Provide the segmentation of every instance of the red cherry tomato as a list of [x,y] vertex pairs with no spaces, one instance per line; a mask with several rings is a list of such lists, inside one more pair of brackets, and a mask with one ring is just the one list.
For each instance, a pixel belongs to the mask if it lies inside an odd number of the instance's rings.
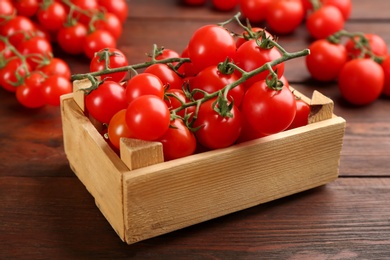
[[234,9],[238,6],[239,0],[212,0],[212,4],[215,9],[220,11],[224,11],[225,12],[230,11]]
[[126,112],[126,123],[130,130],[133,134],[135,138],[148,141],[157,140],[163,136],[169,128],[170,122],[170,113],[168,108],[166,104],[163,100],[156,96],[152,95],[143,95],[133,100],[129,105]]
[[323,4],[326,5],[332,5],[338,8],[341,12],[343,16],[344,20],[348,20],[350,16],[352,9],[352,1],[350,0],[322,0]]
[[266,20],[271,30],[272,30],[279,34],[285,34],[292,33],[302,22],[305,16],[304,9],[300,0],[273,0],[268,6]]
[[183,84],[183,79],[173,70],[167,65],[165,64],[153,64],[144,70],[145,73],[149,73],[154,75],[158,77],[167,88],[172,89],[181,89]]
[[194,133],[198,141],[201,145],[209,149],[215,149],[224,148],[233,145],[237,140],[240,134],[242,126],[241,115],[239,110],[234,104],[231,111],[232,115],[231,117],[224,117],[219,114],[214,110],[213,106],[216,100],[212,99],[205,102],[200,106],[198,114],[196,119],[193,124],[194,128],[201,127]]
[[307,29],[312,37],[316,39],[323,39],[327,37],[344,28],[344,19],[342,14],[340,10],[334,6],[330,5],[325,5],[320,8],[307,16],[306,25]]
[[55,32],[59,30],[63,25],[66,21],[67,17],[67,12],[65,6],[60,2],[56,1],[52,1],[49,6],[43,5],[41,5],[41,7],[38,11],[37,15],[37,19],[41,27],[50,32]]
[[240,0],[240,8],[242,15],[246,18],[252,23],[258,23],[264,21],[266,18],[267,13],[267,9],[269,5],[274,0]]
[[3,25],[3,21],[4,22],[8,19],[10,19],[16,15],[16,10],[14,6],[11,1],[0,1],[0,24]]
[[58,75],[70,80],[71,76],[71,71],[69,66],[67,62],[66,63],[63,59],[57,58],[52,58],[37,68],[39,70],[45,74],[49,76],[54,75]]
[[235,41],[231,34],[225,29],[219,26],[215,25],[207,25],[200,28],[195,31],[190,39],[188,46],[188,50],[189,56],[196,71],[198,72],[205,68],[209,66],[216,65],[219,63],[224,61],[229,58],[234,60],[236,49]]
[[43,88],[42,88],[45,78],[42,73],[38,71],[34,71],[28,76],[24,79],[24,83],[16,89],[16,97],[20,104],[26,107],[31,108],[38,108],[44,106],[46,103],[43,94]]
[[340,73],[339,78],[338,84],[340,92],[344,99],[352,104],[359,105],[366,105],[371,103],[375,101],[379,97],[382,92],[384,87],[385,78],[384,72],[381,66],[377,63],[371,59],[367,58],[361,59],[354,59],[346,63]]
[[16,87],[22,84],[22,78],[31,70],[29,65],[27,64],[29,63],[23,63],[21,59],[16,57],[11,59],[10,59],[4,67],[0,69],[0,85],[6,90],[11,92],[15,92],[16,91]]
[[180,158],[191,155],[195,152],[196,148],[196,140],[195,136],[188,128],[181,119],[176,119],[170,122],[170,126],[163,136],[158,139],[159,142],[161,142],[163,146],[164,160],[167,161]]
[[[109,61],[108,68],[112,69],[127,66],[128,62],[127,58],[123,52],[116,48],[104,48],[95,53],[93,57],[90,62],[90,71],[95,72],[104,70],[106,65],[106,60],[105,53],[107,53]],[[120,82],[126,77],[127,73],[126,70],[122,72],[108,73],[101,76],[101,79],[108,79],[113,81]]]
[[28,35],[36,30],[36,28],[34,24],[29,18],[22,16],[17,15],[11,19],[1,26],[0,27],[0,34],[3,36],[9,37],[9,41],[13,46],[17,46],[21,41],[25,39],[27,33],[27,35]]
[[337,79],[338,76],[342,68],[348,60],[347,51],[343,44],[334,44],[325,39],[320,39],[315,41],[309,46],[310,55],[305,56],[306,66],[312,78],[321,81],[329,81]]
[[91,59],[94,57],[95,52],[97,52],[104,48],[116,48],[116,41],[114,37],[108,32],[104,30],[96,30],[91,33],[87,35],[83,46],[83,49],[86,56]]
[[130,103],[135,99],[143,95],[153,95],[163,100],[164,98],[164,86],[161,80],[156,76],[152,74],[148,73],[140,73],[127,81],[125,85],[126,87],[125,93],[127,102]]
[[384,76],[385,80],[384,87],[382,93],[386,96],[390,96],[390,55],[387,55],[384,59],[382,63],[381,64],[382,68],[384,72]]
[[107,12],[105,12],[103,17],[102,18],[97,20],[94,24],[95,29],[100,29],[105,30],[111,33],[113,37],[117,40],[122,34],[122,30],[123,30],[121,21],[119,19],[115,14]]
[[124,87],[118,83],[113,81],[106,80],[98,86],[98,88],[92,91],[86,96],[85,100],[85,104],[88,112],[97,120],[102,123],[109,123],[112,117],[119,111],[126,108],[128,104],[126,100],[125,91]]
[[249,40],[256,39],[262,39],[262,33],[264,33],[266,38],[273,38],[271,34],[266,30],[264,28],[256,27],[252,27],[251,30],[257,35],[255,35],[256,37],[254,38],[250,37],[247,31],[245,31],[242,33],[242,37],[238,37],[236,41],[236,47],[238,48],[244,43]]
[[115,114],[114,115],[109,122],[107,131],[109,140],[110,142],[115,148],[120,149],[120,139],[123,138],[130,138],[132,137],[132,133],[128,127],[126,123],[126,109],[122,109]]
[[59,31],[57,35],[57,41],[60,47],[66,52],[70,54],[79,54],[83,53],[83,47],[86,37],[88,33],[87,27],[83,24],[79,22],[77,22],[74,24],[62,27]]
[[296,104],[295,97],[291,91],[284,85],[281,90],[274,90],[268,87],[264,81],[258,81],[251,86],[247,91],[244,97],[241,109],[242,112],[248,122],[259,134],[268,135],[274,134],[283,131],[288,128],[293,121],[296,113]]
[[52,75],[47,78],[42,84],[43,94],[45,100],[47,104],[55,106],[59,106],[60,104],[60,97],[65,94],[71,93],[72,91],[72,83],[69,81],[70,80],[59,75]]
[[[98,0],[71,0],[72,3],[77,6],[77,7],[73,13],[73,18],[74,18],[84,24],[88,25],[88,24],[90,20],[90,16],[99,11],[99,5],[97,1]],[[84,14],[84,13],[79,11],[79,10],[83,10],[85,12],[89,12],[90,15]]]
[[293,121],[287,129],[291,129],[307,125],[308,123],[309,116],[310,112],[310,105],[302,100],[302,99],[297,98],[299,99],[296,99],[296,114]]
[[122,24],[123,23],[126,21],[126,20],[128,16],[128,8],[129,10],[128,4],[126,0],[118,0],[112,1],[102,0],[98,0],[98,2],[99,6],[105,9],[106,11],[114,14],[118,17]]
[[26,16],[27,17],[31,17],[35,15],[39,8],[39,4],[38,0],[19,0],[15,1],[12,1],[15,8],[16,8],[18,15]]
[[[388,51],[387,44],[385,40],[380,36],[376,34],[368,33],[367,33],[363,35],[367,41],[368,47],[372,52],[374,55],[379,56],[383,56],[387,55]],[[355,47],[355,42],[353,41],[359,41],[359,37],[357,36],[353,39],[349,39],[345,44],[348,54],[350,58],[362,58],[361,55],[361,51],[360,49]],[[367,53],[367,54],[363,57],[368,58],[371,56]]]
[[53,54],[51,53],[53,52],[51,44],[47,39],[39,36],[36,36],[29,38],[22,41],[17,45],[17,49],[21,55],[28,57],[26,59],[32,69],[34,69],[46,58],[51,58]]
[[[169,110],[173,110],[182,106],[183,104],[188,102],[188,100],[183,90],[179,89],[168,89],[165,94],[165,96],[164,100],[167,105],[169,109]],[[186,110],[187,109],[183,109],[179,111],[176,114],[184,118]]]

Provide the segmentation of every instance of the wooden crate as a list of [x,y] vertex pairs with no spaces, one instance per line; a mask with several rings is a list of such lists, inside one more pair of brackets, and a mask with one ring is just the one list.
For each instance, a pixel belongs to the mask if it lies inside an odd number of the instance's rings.
[[97,206],[123,241],[129,244],[150,238],[231,213],[322,185],[334,180],[338,177],[339,161],[346,120],[333,114],[333,102],[319,93],[315,91],[311,100],[298,93],[306,102],[310,102],[312,110],[309,125],[286,131],[259,139],[243,143],[227,148],[206,152],[167,162],[161,162],[162,154],[161,144],[154,142],[140,142],[128,140],[122,140],[120,157],[113,151],[99,133],[93,123],[84,113],[84,100],[82,92],[76,90],[89,86],[87,81],[78,81],[74,83],[75,93],[62,96],[61,105],[65,151],[72,169],[94,198]]

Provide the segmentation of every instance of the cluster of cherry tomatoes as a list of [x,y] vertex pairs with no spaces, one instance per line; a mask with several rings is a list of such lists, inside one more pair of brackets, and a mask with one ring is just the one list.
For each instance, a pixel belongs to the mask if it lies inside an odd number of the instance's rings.
[[[165,161],[193,154],[197,151],[222,148],[241,142],[277,133],[292,128],[307,124],[310,106],[296,97],[289,87],[288,81],[283,77],[284,65],[283,60],[272,65],[272,70],[266,69],[256,71],[264,65],[282,57],[282,53],[277,47],[270,47],[268,43],[263,46],[259,43],[270,39],[265,32],[257,32],[255,39],[240,37],[236,38],[222,26],[214,25],[207,25],[195,30],[186,47],[180,54],[175,50],[163,48],[157,49],[149,60],[155,61],[141,72],[127,79],[126,72],[127,68],[125,57],[120,50],[109,48],[100,51],[96,56],[106,58],[91,61],[91,73],[98,71],[97,67],[102,66],[100,70],[126,68],[126,70],[103,74],[104,80],[96,87],[89,90],[85,98],[87,113],[103,124],[108,124],[107,133],[109,141],[114,147],[119,148],[119,139],[123,137],[162,142],[163,146]],[[234,58],[234,64],[229,62]],[[107,67],[106,59],[110,61]]]
[[30,108],[38,108],[46,104],[59,105],[61,95],[71,92],[72,86],[70,81],[71,71],[65,61],[54,57],[52,43],[58,44],[65,52],[72,54],[84,54],[91,59],[95,52],[104,47],[111,46],[116,47],[116,41],[122,33],[122,24],[127,16],[127,4],[124,0],[110,1],[85,0],[57,1],[21,0],[16,1],[0,0],[0,85],[8,91],[15,92],[17,100],[23,105]]
[[325,82],[337,80],[339,89],[342,96],[349,102],[356,105],[366,105],[372,103],[382,95],[390,96],[390,57],[386,43],[382,37],[376,34],[368,33],[350,33],[345,31],[341,31],[328,38],[314,41],[309,47],[311,54],[306,57],[306,65],[312,77],[317,80]]

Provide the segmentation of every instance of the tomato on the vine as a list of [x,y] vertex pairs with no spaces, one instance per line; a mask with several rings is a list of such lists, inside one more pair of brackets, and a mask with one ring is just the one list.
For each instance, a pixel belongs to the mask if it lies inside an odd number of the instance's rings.
[[107,132],[109,140],[113,146],[117,148],[118,150],[120,147],[120,139],[123,138],[130,138],[132,137],[132,133],[128,127],[126,123],[126,109],[122,109],[115,114],[114,115],[109,122]]
[[75,22],[74,24],[68,25],[63,26],[58,32],[57,37],[57,41],[59,45],[66,53],[73,54],[82,54],[83,52],[83,45],[85,40],[88,33],[88,29],[87,29],[86,25],[83,24],[79,22]]
[[339,31],[344,28],[344,24],[345,22],[342,14],[340,10],[334,6],[330,5],[325,5],[313,12],[308,15],[306,21],[306,25],[307,29],[312,37],[316,39],[323,39]]
[[[170,111],[180,107],[189,101],[186,96],[183,90],[181,89],[167,89],[165,93],[165,95],[164,100],[167,105]],[[184,118],[186,110],[187,109],[183,109],[179,111],[176,114]]]
[[212,0],[212,4],[215,9],[221,11],[230,11],[234,9],[235,9],[239,2],[239,0]]
[[[366,42],[367,46],[364,47],[368,48],[374,55],[379,56],[383,56],[387,55],[388,51],[387,44],[385,40],[380,36],[376,34],[370,33],[366,33],[362,35],[362,36]],[[349,39],[345,44],[349,57],[350,58],[364,58],[359,56],[363,55],[362,54],[362,50],[358,47],[356,45],[355,41],[360,42],[359,45],[362,44],[361,40],[359,36],[357,36],[352,39]],[[363,56],[366,58],[370,57],[370,53],[367,53]]]
[[0,1],[0,24],[2,24],[8,19],[12,19],[16,14],[16,10],[14,6],[11,2],[12,1]]
[[83,49],[86,56],[91,59],[93,58],[95,53],[104,48],[116,48],[116,41],[112,34],[105,30],[97,29],[86,36],[86,38],[84,42]]
[[21,15],[27,17],[31,17],[35,15],[39,8],[39,4],[38,0],[19,0],[15,1],[12,1],[13,4],[17,11],[18,15]]
[[101,18],[94,22],[94,24],[93,24],[96,29],[100,29],[105,30],[111,33],[113,37],[117,40],[122,34],[122,24],[118,17],[114,14],[113,13],[105,12],[102,16]]
[[47,39],[39,36],[33,36],[33,37],[23,40],[17,45],[17,49],[21,55],[25,56],[27,61],[32,69],[34,69],[46,58],[51,58],[53,54],[51,53],[53,52],[51,44]]
[[108,12],[115,14],[118,17],[121,22],[122,23],[124,23],[126,21],[128,14],[128,3],[124,0],[106,1],[108,0],[98,0],[98,4],[102,7]]
[[343,16],[344,20],[348,20],[350,16],[352,9],[352,1],[350,0],[322,0],[324,6],[325,5],[331,5],[336,7],[339,9]]
[[294,119],[290,125],[287,129],[291,129],[307,125],[310,113],[310,105],[298,97],[296,100],[296,113]]
[[242,127],[241,114],[238,108],[234,104],[230,112],[231,116],[222,117],[222,116],[214,110],[214,106],[219,106],[216,104],[216,99],[211,99],[201,104],[196,118],[193,124],[193,128],[198,128],[195,133],[195,137],[196,136],[199,143],[203,146],[210,149],[215,149],[224,148],[233,145],[237,140],[240,134]]
[[157,76],[167,88],[172,89],[181,89],[183,84],[183,78],[180,76],[172,69],[166,64],[153,64],[144,70],[144,73],[149,73]]
[[315,41],[309,46],[310,54],[305,57],[306,66],[312,77],[313,78],[320,81],[329,81],[337,79],[338,76],[343,66],[344,66],[348,59],[347,51],[343,44],[339,43],[332,43],[325,39],[320,39]]
[[[72,0],[72,3],[77,7],[72,14],[73,14],[73,18],[74,18],[83,23],[87,25],[90,21],[91,19],[90,14],[91,15],[95,13],[99,10],[99,6],[97,0]],[[87,15],[85,12],[89,13],[90,15]],[[83,11],[78,11],[81,10]]]
[[250,37],[248,32],[246,31],[245,31],[240,35],[243,37],[238,37],[236,41],[236,47],[238,48],[244,43],[249,40],[257,39],[261,40],[263,38],[263,34],[265,38],[273,38],[271,34],[266,30],[264,28],[258,27],[252,27],[251,30],[255,35],[255,38]]
[[11,59],[7,61],[6,65],[0,69],[0,85],[6,90],[11,92],[15,92],[16,91],[16,87],[22,83],[23,78],[31,69],[28,63],[23,63],[23,62],[20,58],[16,57],[12,57]]
[[66,21],[67,17],[67,12],[65,7],[61,2],[57,1],[53,1],[48,5],[41,5],[41,6],[37,13],[37,19],[40,25],[46,30],[50,32],[55,32],[59,30],[63,25]]
[[148,141],[156,140],[160,138],[165,134],[169,127],[170,123],[170,113],[168,108],[166,104],[163,100],[156,96],[152,95],[143,95],[133,100],[128,106],[126,112],[126,123],[135,138]]
[[270,135],[283,131],[288,128],[293,121],[296,113],[296,102],[294,94],[284,85],[281,90],[276,90],[269,88],[264,80],[255,83],[247,90],[242,103],[241,110],[247,121],[259,134]]
[[371,103],[376,100],[380,96],[382,92],[384,87],[385,77],[384,72],[381,66],[373,60],[368,58],[363,58],[359,59],[354,59],[346,63],[341,71],[339,75],[339,79],[338,84],[340,92],[344,99],[353,104],[358,105],[366,105]]
[[195,152],[196,148],[196,140],[195,136],[189,129],[181,119],[175,119],[171,121],[170,126],[163,136],[157,140],[162,143],[163,147],[164,160],[167,161],[180,158],[191,155]]
[[88,112],[97,120],[102,123],[108,123],[115,114],[120,110],[126,108],[128,104],[126,100],[125,91],[124,87],[118,83],[113,81],[106,80],[100,84],[97,88],[91,91],[85,98],[85,104]]
[[38,108],[44,106],[46,102],[43,95],[43,83],[45,80],[45,76],[38,71],[33,71],[24,79],[24,83],[16,88],[16,97],[20,104],[26,107],[31,108]]
[[44,60],[42,64],[36,68],[42,72],[46,75],[49,76],[54,75],[58,75],[70,80],[71,76],[71,70],[68,64],[63,59],[54,57],[55,58],[47,59],[49,60]]
[[300,0],[274,0],[270,2],[267,9],[266,20],[271,30],[272,30],[279,34],[285,34],[292,33],[302,22],[305,16],[305,13],[302,4]]
[[156,76],[152,74],[148,73],[141,73],[136,75],[128,80],[125,84],[125,93],[127,102],[130,103],[135,99],[143,95],[153,95],[163,100],[164,98],[164,85],[160,79]]
[[69,80],[69,79],[62,77],[64,76],[56,75],[51,75],[42,83],[42,87],[44,99],[45,99],[47,104],[55,106],[59,106],[60,104],[60,97],[65,94],[67,94],[72,92],[72,84]]
[[251,23],[258,23],[264,21],[266,18],[267,13],[267,9],[269,5],[274,0],[240,0],[240,10],[243,16],[248,19]]
[[198,72],[205,68],[209,66],[216,65],[219,63],[224,61],[229,58],[234,60],[236,49],[235,41],[232,35],[224,28],[220,26],[216,25],[206,25],[196,30],[191,37],[188,45],[188,49],[189,57],[196,71]]
[[[127,66],[128,62],[127,58],[123,52],[116,48],[104,48],[95,53],[93,57],[90,62],[90,71],[95,72],[104,70],[106,65],[106,58],[105,54],[109,55],[108,56],[108,68],[112,69]],[[120,82],[126,77],[127,73],[126,70],[122,72],[107,73],[101,76],[101,80],[107,79],[118,82]]]
[[33,22],[28,18],[23,16],[17,15],[8,21],[0,27],[0,34],[3,36],[9,37],[9,41],[13,46],[17,46],[21,41],[25,39],[26,35],[36,30],[36,28]]

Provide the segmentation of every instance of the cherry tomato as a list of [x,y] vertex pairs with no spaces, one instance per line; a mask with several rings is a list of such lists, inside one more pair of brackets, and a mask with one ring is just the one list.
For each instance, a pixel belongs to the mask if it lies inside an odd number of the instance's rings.
[[230,11],[234,9],[238,6],[239,0],[212,0],[212,4],[215,9],[220,11],[224,11],[225,12]]
[[343,16],[344,20],[348,20],[350,16],[352,8],[352,1],[350,0],[322,0],[323,4],[326,5],[331,5],[337,7],[341,12]]
[[[206,92],[210,94],[222,90],[226,86],[233,83],[239,79],[237,75],[233,73],[231,74],[224,74],[218,70],[218,66],[211,66],[206,68],[199,72],[196,76],[191,79],[190,84],[190,90],[198,89]],[[239,85],[231,89],[228,94],[228,101],[234,101],[234,104],[238,107],[240,106],[242,99],[244,95],[244,87],[241,83]],[[200,99],[205,96],[200,92],[196,92],[194,95],[194,99]]]
[[2,36],[4,36],[9,37],[9,41],[13,46],[17,46],[21,41],[25,39],[26,34],[33,32],[37,29],[36,28],[33,23],[29,18],[22,16],[17,15],[11,19],[1,26],[0,27],[0,32]]
[[113,37],[117,40],[122,34],[122,24],[118,17],[114,14],[113,13],[105,12],[102,18],[97,20],[94,24],[95,29],[100,29],[105,30],[111,33]]
[[43,95],[43,91],[42,84],[45,80],[43,74],[38,71],[34,71],[24,79],[24,83],[16,88],[16,97],[20,104],[26,107],[31,108],[38,108],[44,106],[46,102]]
[[267,13],[267,9],[269,5],[273,0],[240,0],[240,8],[242,15],[246,18],[252,23],[258,23],[264,21],[265,21]]
[[128,104],[126,100],[125,91],[124,87],[117,83],[118,82],[106,80],[99,85],[98,88],[90,92],[85,98],[85,104],[88,112],[97,120],[102,123],[109,123],[112,117],[119,111],[126,108]]
[[[106,59],[105,54],[107,51],[109,62],[107,67],[112,69],[127,66],[128,62],[127,58],[123,52],[116,48],[104,48],[95,53],[93,57],[90,62],[90,71],[95,72],[104,70],[106,65]],[[105,74],[101,76],[101,79],[108,79],[113,81],[120,82],[126,77],[127,73],[126,70],[122,72],[118,72]]]
[[84,24],[88,25],[88,24],[90,20],[90,16],[79,11],[80,10],[86,11],[91,15],[98,12],[99,6],[97,0],[71,0],[72,3],[78,7],[78,8],[74,10],[73,14],[73,18],[74,18]]
[[255,33],[255,37],[250,37],[247,31],[245,31],[242,33],[242,37],[237,38],[236,43],[236,47],[238,48],[244,43],[249,40],[256,39],[262,39],[262,33],[264,33],[266,38],[273,38],[271,34],[268,31],[263,28],[259,27],[252,27],[251,30]]
[[0,49],[1,57],[5,60],[6,60],[11,57],[15,55],[11,49],[11,48],[8,47],[5,43],[5,42],[0,40]]
[[59,30],[63,25],[66,21],[67,17],[67,12],[64,6],[61,2],[56,1],[52,1],[49,6],[43,5],[41,5],[41,7],[38,11],[37,15],[37,19],[40,25],[46,30],[50,32],[55,32]]
[[329,81],[337,79],[338,76],[343,66],[344,66],[348,59],[347,51],[343,44],[334,44],[325,39],[320,39],[315,41],[309,46],[310,55],[305,56],[306,66],[312,78],[321,81]]
[[19,58],[16,57],[9,60],[4,67],[0,69],[0,85],[6,90],[11,92],[15,92],[16,91],[16,87],[22,84],[22,78],[31,70],[29,65],[27,64],[29,63],[23,63],[23,61]]
[[297,98],[299,99],[296,99],[296,114],[293,121],[287,129],[291,129],[307,125],[308,123],[309,116],[310,112],[310,105],[302,100],[302,99]]
[[[181,107],[182,105],[183,104],[188,102],[188,100],[183,90],[179,89],[167,89],[165,95],[164,100],[170,110],[172,110]],[[186,110],[187,109],[183,109],[179,111],[176,114],[184,118]]]
[[126,109],[122,109],[115,114],[114,115],[111,119],[108,125],[108,131],[107,129],[108,137],[110,142],[115,148],[120,149],[120,138],[131,138],[132,134],[126,123],[126,119],[125,121],[126,115]]
[[59,106],[60,104],[60,97],[65,94],[71,93],[72,91],[72,83],[69,81],[70,80],[59,75],[52,75],[47,78],[42,84],[43,93],[44,99],[45,99],[47,104],[55,106]]
[[302,22],[305,16],[305,13],[302,4],[300,0],[273,0],[268,6],[266,20],[271,30],[272,30],[279,34],[285,34],[292,33]]
[[[191,77],[195,75],[196,75],[197,71],[196,71],[194,66],[192,62],[186,62],[179,67],[178,72],[184,76],[185,77]],[[181,55],[182,58],[189,58],[188,47],[188,45],[183,51]]]
[[153,95],[163,100],[164,98],[164,86],[161,80],[156,76],[152,74],[148,73],[141,73],[129,79],[126,83],[126,99],[129,104],[135,99],[140,96],[145,95]]
[[260,133],[253,128],[249,123],[245,116],[242,116],[242,129],[239,138],[237,139],[237,143],[240,143],[256,139],[267,136],[261,133]]
[[104,48],[116,48],[116,41],[114,37],[108,32],[104,30],[100,30],[98,29],[87,35],[83,46],[83,49],[86,56],[91,59],[93,58],[95,53]]
[[198,72],[205,68],[209,66],[216,65],[219,63],[224,61],[229,58],[234,60],[236,49],[235,41],[231,34],[225,29],[219,26],[215,25],[208,25],[201,27],[195,31],[190,39],[188,46],[188,50],[189,56],[196,71]]
[[339,80],[338,84],[340,92],[344,99],[352,104],[357,105],[366,105],[371,103],[375,101],[379,97],[382,92],[384,87],[385,77],[384,72],[381,66],[377,63],[371,59],[367,58],[361,59],[354,59],[346,63],[341,71],[339,76]]
[[154,75],[158,77],[167,88],[172,89],[181,89],[183,84],[183,79],[173,70],[166,64],[153,64],[144,70],[145,73],[149,73]]
[[296,104],[295,97],[291,91],[284,85],[281,90],[273,90],[267,86],[264,80],[255,83],[248,89],[244,97],[241,109],[242,112],[248,122],[259,134],[268,135],[274,134],[283,131],[288,128],[293,121],[296,113]]
[[[380,36],[376,34],[368,33],[367,33],[363,35],[367,41],[368,46],[374,55],[379,56],[383,56],[387,55],[388,51],[387,44],[384,39]],[[353,39],[349,39],[345,44],[348,54],[350,58],[356,58],[361,56],[361,51],[360,49],[355,47],[355,43],[354,40],[359,42],[359,37],[357,36]],[[364,56],[367,58],[371,55],[367,54]]]
[[152,95],[143,95],[133,100],[129,105],[126,112],[126,123],[130,130],[133,134],[135,138],[148,141],[156,140],[160,138],[165,134],[169,127],[170,123],[170,113],[168,108],[166,104],[163,100],[156,96]]
[[340,10],[334,6],[330,5],[325,5],[320,8],[307,16],[306,25],[307,29],[312,37],[316,39],[323,39],[327,37],[344,28],[344,19],[342,14]]
[[4,22],[8,19],[10,19],[16,15],[16,10],[14,6],[11,2],[12,1],[0,1],[0,25],[3,25],[3,21]]
[[177,58],[181,56],[175,51],[171,49],[164,48],[159,54],[155,56],[155,59],[158,60],[162,60],[170,58]]
[[69,65],[63,59],[55,57],[45,61],[42,65],[37,68],[39,70],[48,76],[54,75],[58,75],[70,80],[71,76],[71,71]]
[[47,39],[39,36],[35,36],[21,41],[17,46],[17,50],[18,50],[20,54],[26,56],[26,59],[32,69],[35,69],[45,58],[49,58],[53,56],[52,52],[53,52],[51,44]]
[[197,117],[193,124],[194,128],[201,127],[194,133],[199,143],[203,146],[210,149],[215,149],[224,148],[233,145],[239,137],[242,126],[240,110],[234,105],[231,111],[232,117],[224,117],[219,114],[215,111],[213,106],[216,101],[215,99],[211,99],[201,104]]
[[386,96],[390,96],[390,55],[387,55],[382,62],[381,65],[384,72],[384,76],[385,80],[384,87],[382,93]]
[[18,15],[21,15],[27,17],[31,17],[35,15],[39,8],[39,4],[38,0],[19,0],[15,1],[12,1],[15,8],[16,8]]
[[[259,47],[255,40],[250,40],[243,44],[238,48],[235,61],[237,66],[238,66],[245,71],[249,72],[258,68],[262,66],[266,63],[272,61],[281,57],[282,56],[279,51],[275,48],[267,49]],[[245,87],[248,88],[254,83],[260,80],[264,79],[269,75],[269,71],[266,70],[248,79],[244,84]],[[277,72],[279,78],[283,75],[284,71],[284,63],[281,63],[273,67],[273,70]]]
[[124,0],[106,1],[108,0],[98,0],[98,2],[99,6],[104,8],[106,11],[114,14],[118,17],[121,22],[122,23],[124,23],[126,21],[128,14],[128,5],[126,1]]
[[188,128],[181,119],[176,119],[170,122],[170,126],[163,136],[158,139],[159,142],[161,142],[163,146],[164,160],[167,161],[180,158],[191,155],[195,152],[196,148],[196,140],[195,136]]
[[87,27],[83,24],[79,22],[75,22],[77,23],[70,25],[66,25],[60,29],[57,35],[57,41],[62,50],[63,50],[67,53],[72,54],[79,54],[83,53],[83,46],[86,39],[86,37],[88,33]]

